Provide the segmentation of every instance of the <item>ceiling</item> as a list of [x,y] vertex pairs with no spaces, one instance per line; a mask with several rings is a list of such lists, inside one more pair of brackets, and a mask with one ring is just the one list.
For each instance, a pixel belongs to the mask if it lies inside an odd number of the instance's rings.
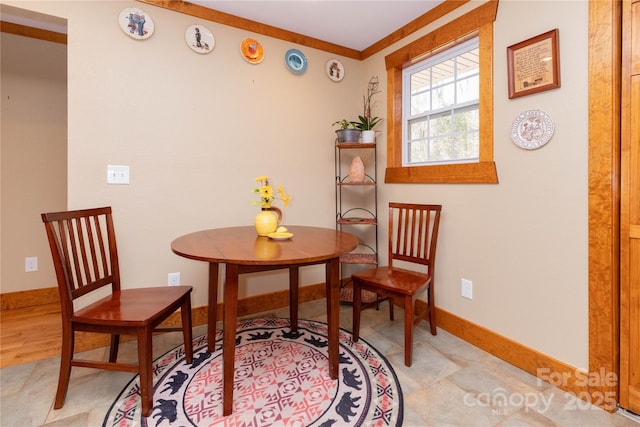
[[[380,1],[358,0],[214,0],[190,0],[191,3],[321,40],[356,50],[361,51],[435,7],[445,0],[390,0]],[[46,29],[52,31],[66,33],[66,20],[39,14],[8,6],[2,5],[2,20],[28,26]]]
[[251,20],[360,51],[366,48],[440,4],[444,0],[392,0],[380,1],[358,0],[286,0],[282,1],[262,0],[237,0],[233,1],[203,0],[191,0],[188,2]]

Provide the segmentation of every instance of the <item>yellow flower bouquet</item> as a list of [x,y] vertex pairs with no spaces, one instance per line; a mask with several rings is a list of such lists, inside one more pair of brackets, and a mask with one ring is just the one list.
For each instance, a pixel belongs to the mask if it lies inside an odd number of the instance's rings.
[[253,192],[259,194],[259,199],[253,203],[256,205],[259,205],[264,208],[271,207],[271,203],[276,199],[281,199],[285,207],[288,206],[291,196],[285,192],[282,185],[278,186],[277,194],[275,193],[273,187],[269,183],[269,178],[266,176],[260,176],[255,179],[255,181],[260,183],[260,187],[253,190]]

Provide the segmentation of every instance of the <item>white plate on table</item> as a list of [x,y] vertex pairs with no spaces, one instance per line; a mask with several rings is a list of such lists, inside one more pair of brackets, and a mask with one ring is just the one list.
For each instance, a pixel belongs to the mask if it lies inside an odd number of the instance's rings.
[[272,232],[274,233],[270,233],[267,235],[270,239],[277,240],[286,240],[290,239],[293,235],[293,233],[287,232]]

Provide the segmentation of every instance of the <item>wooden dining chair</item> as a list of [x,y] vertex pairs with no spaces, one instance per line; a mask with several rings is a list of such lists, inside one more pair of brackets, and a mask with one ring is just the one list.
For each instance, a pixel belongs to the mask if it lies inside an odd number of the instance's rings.
[[[101,208],[42,214],[54,263],[61,303],[62,325],[62,350],[58,385],[54,406],[56,410],[63,406],[68,388],[72,366],[133,372],[139,373],[143,417],[151,415],[153,402],[152,331],[182,331],[184,341],[186,362],[191,363],[193,358],[190,286],[160,287],[151,287],[132,289],[122,289],[111,207]],[[104,333],[111,335],[109,362],[74,358],[74,339],[76,331]],[[120,334],[137,336],[138,364],[116,362]],[[181,312],[182,327],[158,327],[179,308]],[[104,288],[109,289],[110,293],[82,308],[74,308],[74,303],[80,305],[79,299],[95,293],[105,295]]]
[[[428,289],[426,319],[430,324],[431,334],[437,335],[434,299],[434,271],[439,225],[442,205],[434,205],[398,203],[389,203],[389,213],[388,266],[368,269],[352,274],[353,286],[353,337],[356,342],[359,338],[360,316],[362,309],[362,290],[368,290],[393,301],[390,306],[390,319],[393,320],[393,302],[401,303],[404,307],[404,326],[405,366],[411,366],[412,362],[413,333],[414,327],[424,317],[415,315],[415,299]],[[421,272],[402,267],[410,267],[408,263],[419,264]]]

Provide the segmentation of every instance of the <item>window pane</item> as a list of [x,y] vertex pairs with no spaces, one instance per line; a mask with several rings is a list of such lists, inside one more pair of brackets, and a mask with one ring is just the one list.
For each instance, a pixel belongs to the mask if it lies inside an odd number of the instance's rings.
[[476,74],[475,76],[457,82],[457,103],[467,103],[473,101],[477,101],[479,98],[479,75]]
[[458,160],[473,160],[478,159],[479,155],[479,132],[472,132],[459,135],[455,137],[455,158]]
[[445,115],[435,116],[429,121],[430,125],[430,131],[431,129],[430,135],[433,136],[444,135],[448,135],[451,131],[451,117],[449,113]]
[[428,122],[425,120],[419,120],[421,121],[410,122],[410,140],[414,140],[426,138],[428,135]]
[[467,131],[473,130],[477,131],[479,128],[479,118],[478,109],[473,109],[475,110],[463,111],[454,113],[454,127],[453,131],[457,133]]
[[431,92],[427,91],[428,92],[423,92],[411,97],[411,115],[414,116],[425,112],[431,110],[430,102],[430,98]]
[[476,48],[457,57],[457,61],[458,73],[459,78],[464,78],[479,73],[479,50]]
[[449,137],[443,137],[441,138],[436,138],[431,141],[429,153],[430,155],[429,161],[434,162],[451,160],[453,152],[452,147],[452,139]]
[[427,150],[428,146],[426,140],[414,142],[410,144],[409,156],[408,161],[411,163],[423,163],[428,161],[428,152]]
[[411,93],[413,94],[427,90],[430,88],[430,74],[429,70],[424,70],[416,73],[411,76]]
[[455,87],[453,82],[444,86],[441,86],[433,90],[433,104],[432,109],[435,110],[450,106],[454,104],[455,98]]
[[452,82],[454,78],[455,62],[455,57],[454,59],[447,60],[435,65],[431,68],[433,77],[433,86],[435,87],[447,84]]

